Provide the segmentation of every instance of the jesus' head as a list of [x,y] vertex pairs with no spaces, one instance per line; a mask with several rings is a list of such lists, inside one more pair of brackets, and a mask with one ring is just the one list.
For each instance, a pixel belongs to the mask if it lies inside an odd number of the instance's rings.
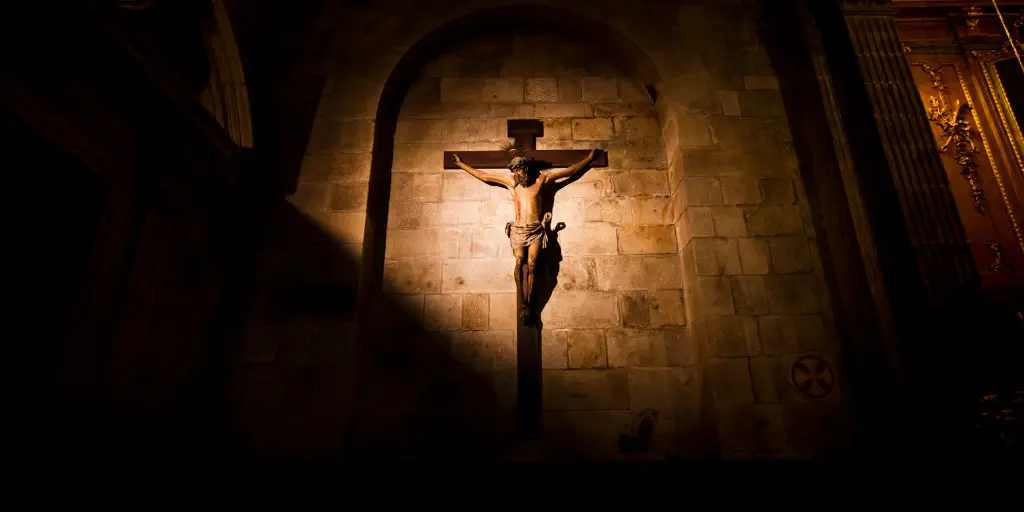
[[513,172],[513,179],[516,185],[527,187],[531,185],[536,178],[536,173],[527,158],[523,157],[514,157],[509,165],[509,169]]

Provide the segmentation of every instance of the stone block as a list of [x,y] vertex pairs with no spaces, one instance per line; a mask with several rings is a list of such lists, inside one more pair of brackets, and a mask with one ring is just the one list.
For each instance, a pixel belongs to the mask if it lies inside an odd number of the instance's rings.
[[[490,307],[489,316],[489,325],[491,329],[517,329],[517,324],[516,310],[517,304],[517,298],[515,293],[505,293],[493,294],[489,294],[489,303]],[[509,279],[512,279],[510,274]]]
[[787,178],[767,177],[762,177],[759,181],[764,203],[769,204],[791,205],[796,204],[796,191],[793,180]]
[[785,116],[785,111],[781,95],[778,91],[764,90],[747,90],[738,92],[742,112],[744,116],[753,117],[781,117]]
[[425,295],[424,308],[424,324],[427,329],[437,330],[458,329],[462,326],[462,311],[463,305],[462,296],[458,295],[432,295]]
[[385,254],[386,259],[407,259],[438,258],[442,257],[442,230],[434,228],[410,230],[392,229],[387,230],[387,240]]
[[791,316],[770,315],[759,317],[759,329],[762,342],[762,349],[765,354],[771,356],[780,356],[797,352],[800,350],[797,333]]
[[470,257],[475,258],[495,258],[512,255],[509,243],[509,238],[505,235],[504,226],[478,226],[472,229],[472,238],[470,252]]
[[482,79],[474,78],[453,78],[442,78],[440,84],[440,95],[442,103],[457,102],[478,102],[482,101],[482,94],[484,83]]
[[551,143],[557,141],[572,141],[572,128],[574,120],[567,118],[554,118],[552,119],[544,119],[544,135],[542,139],[538,140],[538,149],[541,149],[541,143]]
[[677,348],[680,344],[671,338],[685,335],[685,330],[679,329],[608,329],[606,333],[606,342],[609,367],[663,367],[668,366],[668,348],[670,344]]
[[557,282],[555,290],[562,291],[569,291],[592,290],[596,290],[596,263],[594,257],[567,257],[561,261],[558,269]]
[[442,187],[442,174],[431,174],[396,172],[392,176],[392,180],[390,196],[392,202],[436,202],[441,199]]
[[757,207],[749,209],[746,213],[747,229],[752,235],[793,235],[802,234],[804,229],[802,216],[798,207],[794,206],[762,205]]
[[705,365],[704,377],[710,381],[714,404],[716,408],[750,404],[754,402],[753,390],[750,375],[748,358],[714,358],[706,360]]
[[568,368],[604,368],[608,366],[604,330],[570,330],[567,334]]
[[621,171],[612,173],[612,180],[614,193],[629,196],[637,196],[668,195],[669,191],[667,179],[667,173],[664,171]]
[[686,324],[682,290],[664,290],[648,293],[651,299],[650,304],[650,325],[655,328],[673,326],[680,326]]
[[436,203],[404,202],[392,202],[389,204],[388,217],[388,227],[391,229],[414,229],[430,227],[438,223],[439,219],[436,213],[433,219],[424,219],[424,204],[431,204],[436,206]]
[[421,294],[392,294],[385,296],[388,303],[387,308],[398,307],[398,316],[403,320],[407,320],[419,324],[423,321],[424,311],[425,295]]
[[[401,172],[440,173],[443,169],[443,152],[446,148],[444,143],[396,143],[392,163],[392,172]],[[367,163],[367,179],[369,174],[369,163]]]
[[533,72],[532,59],[528,56],[509,56],[502,61],[499,74],[502,76],[531,76]]
[[356,120],[326,121],[316,120],[311,133],[308,148],[310,152],[328,152],[337,151],[366,153],[371,150],[373,139],[373,120]]
[[623,137],[627,140],[640,140],[657,139],[662,136],[662,130],[655,113],[651,112],[649,115],[630,117],[620,117],[615,119],[615,133],[617,137]]
[[584,103],[542,103],[536,105],[535,110],[537,118],[584,118],[593,116],[593,110],[590,104]]
[[445,141],[445,121],[439,120],[403,119],[397,123],[395,134],[395,143],[440,143]]
[[507,259],[458,259],[444,261],[443,268],[442,293],[506,293],[515,291],[515,287],[512,274],[513,263]]
[[557,78],[557,100],[563,103],[582,102],[582,85],[581,78],[571,77],[569,78]]
[[350,184],[337,184],[331,185],[327,190],[329,199],[328,209],[338,211],[364,211],[366,206],[367,196],[368,192],[366,183],[354,183]]
[[[530,78],[526,79],[525,90],[525,100],[528,102],[548,102],[567,101],[559,99],[558,94],[557,80],[554,78]],[[579,101],[579,97],[578,99],[568,101]]]
[[413,119],[422,119],[439,120],[451,118],[486,117],[489,111],[487,104],[479,102],[448,102],[450,103],[437,104],[411,109],[403,108],[399,117],[400,123]]
[[606,149],[608,153],[609,165],[616,169],[667,169],[666,153],[664,143],[659,139],[649,139],[647,140],[619,140],[613,141],[607,145]]
[[699,389],[694,389],[695,373],[693,369],[673,368],[637,368],[628,370],[628,375],[630,395],[630,405],[632,410],[649,410],[668,411],[695,406],[699,400]]
[[613,137],[613,127],[612,120],[608,118],[588,118],[584,119],[574,119],[572,122],[572,132],[574,140],[611,140]]
[[710,208],[714,224],[714,232],[717,236],[728,237],[743,237],[747,235],[746,222],[744,212],[741,208],[728,206]]
[[749,90],[779,90],[779,84],[775,75],[746,75],[743,77],[744,87]]
[[674,255],[624,255],[602,257],[596,258],[597,266],[598,288],[602,290],[646,290],[650,291],[681,288],[681,275],[678,256]]
[[[482,201],[444,201],[446,202],[436,203],[438,208],[438,223],[445,226],[458,225],[475,224],[479,223],[479,215]],[[398,204],[392,203],[391,209],[394,210],[402,204]],[[405,203],[408,204],[418,204],[416,203]]]
[[405,294],[439,293],[441,289],[442,263],[438,260],[406,260],[402,261],[386,261],[383,282],[383,287],[387,292]]
[[642,115],[651,111],[650,105],[644,104],[615,102],[597,103],[593,104],[593,112],[595,117],[630,117]]
[[558,199],[555,203],[556,210],[560,203],[566,199],[570,199],[588,197],[601,197],[609,194],[612,189],[610,172],[602,170],[590,170],[574,182],[562,189],[558,193]]
[[507,198],[493,199],[481,202],[479,206],[477,222],[483,225],[494,225],[499,224],[503,227],[504,223],[514,218],[514,206],[511,200]]
[[762,238],[741,238],[737,240],[743,274],[752,275],[763,275],[769,273],[770,263],[768,244],[767,240]]
[[543,398],[544,410],[596,410],[629,409],[629,401],[627,375],[624,370],[568,370],[564,371],[546,371],[543,375]]
[[815,351],[821,351],[830,349],[834,343],[827,333],[825,327],[822,317],[818,315],[794,315],[790,317],[793,324],[800,348],[804,350]]
[[670,226],[623,226],[618,228],[618,254],[676,254],[676,247],[674,229]]
[[[706,116],[698,114],[682,114],[674,117],[674,123],[666,124],[666,143],[670,137],[676,142],[670,146],[674,147],[678,146],[686,148],[707,146],[712,143],[711,136]],[[667,133],[672,130],[671,136]]]
[[618,79],[618,92],[620,100],[627,102],[636,102],[640,103],[647,102],[651,102],[650,96],[640,83],[632,79]]
[[304,156],[299,178],[300,182],[342,183],[363,182],[369,180],[370,155],[366,153],[313,153]]
[[565,369],[568,367],[567,356],[567,330],[552,330],[544,329],[541,336],[541,365],[543,370],[550,370]]
[[771,255],[772,267],[773,272],[779,274],[799,273],[813,271],[813,265],[807,239],[802,236],[780,236],[768,238],[769,251]]
[[563,254],[567,256],[594,255],[609,255],[617,253],[617,239],[615,226],[605,223],[585,223],[578,226],[568,227],[558,233],[559,241]]
[[452,353],[455,360],[465,364],[475,371],[486,372],[514,370],[516,362],[515,356],[516,352],[513,331],[509,330],[493,330],[489,331],[455,331],[452,336]]
[[489,326],[489,295],[485,294],[471,294],[463,297],[462,326],[463,329],[472,330],[486,330]]
[[554,292],[542,312],[542,320],[545,326],[552,329],[575,328],[591,329],[613,327],[620,325],[620,320],[616,297],[615,293],[583,291]]
[[509,119],[525,119],[534,118],[536,110],[535,106],[531,104],[512,104],[492,103],[486,105],[486,117]]
[[724,316],[711,316],[697,321],[695,327],[700,332],[704,345],[704,353],[711,357],[737,357],[758,355],[761,351],[757,320],[754,316],[731,315]]
[[620,304],[619,306],[622,317],[622,326],[634,328],[645,328],[650,327],[650,299],[646,292],[638,291],[625,293],[620,295]]
[[516,78],[508,77],[506,78],[488,78],[484,79],[481,96],[484,102],[511,103],[522,103],[524,96],[524,82],[522,78]]
[[717,178],[703,177],[685,177],[682,181],[681,189],[686,195],[686,202],[688,206],[713,206],[723,204],[723,196],[720,182]]
[[792,386],[790,379],[790,367],[800,355],[794,354],[788,356],[778,357],[772,357],[762,356],[750,358],[750,367],[755,398],[758,403],[802,402],[803,400]]
[[693,238],[689,244],[692,250],[697,275],[709,276],[728,275],[738,275],[742,273],[741,263],[737,243],[735,239],[707,238]]
[[692,307],[699,318],[710,315],[733,315],[735,311],[729,278],[721,277],[697,277],[692,289]]
[[[685,217],[689,221],[691,234],[692,237],[709,237],[716,236],[714,217],[714,210],[709,207],[698,207],[692,206],[687,209]],[[680,242],[680,246],[684,245]]]
[[725,204],[736,205],[748,205],[757,204],[761,201],[759,185],[757,179],[753,177],[741,176],[722,176],[720,180],[722,191],[722,197]]
[[602,222],[617,225],[630,224],[634,223],[634,208],[632,207],[631,198],[625,197],[603,197],[599,198],[588,198],[583,201],[583,209],[584,219],[588,222]]
[[471,142],[492,141],[496,142],[507,140],[506,122],[502,119],[482,118],[457,118],[455,119],[448,119],[444,122],[443,129],[445,140],[452,142]]
[[723,113],[728,116],[742,116],[738,92],[730,90],[718,90],[719,103]]
[[472,176],[466,173],[445,173],[440,176],[442,180],[442,189],[441,198],[444,202],[455,201],[502,199],[508,200],[507,192],[497,187],[484,184]]
[[755,315],[767,314],[769,310],[768,298],[764,280],[761,276],[738,276],[732,278],[732,291],[737,314]]
[[333,240],[345,243],[362,243],[365,226],[366,212],[335,212],[327,214],[326,220],[326,227]]
[[605,102],[618,100],[617,80],[613,78],[595,77],[584,77],[582,80],[582,95],[583,101],[590,102]]
[[675,219],[671,199],[664,197],[636,197],[630,199],[630,207],[632,214],[630,222],[640,225],[671,225]]
[[765,276],[770,308],[773,313],[797,314],[806,313],[818,313],[821,309],[821,298],[818,292],[819,284],[816,276],[812,274],[796,274],[792,275]]

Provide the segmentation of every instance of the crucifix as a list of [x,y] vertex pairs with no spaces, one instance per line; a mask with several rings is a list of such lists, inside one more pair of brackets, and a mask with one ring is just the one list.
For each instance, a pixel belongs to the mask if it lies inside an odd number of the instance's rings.
[[[536,265],[542,250],[547,248],[552,213],[544,210],[545,193],[553,193],[591,167],[607,167],[607,154],[598,150],[536,150],[536,139],[543,136],[543,123],[538,120],[508,120],[507,136],[515,141],[495,151],[444,152],[444,169],[460,168],[485,183],[506,188],[510,191],[515,209],[515,219],[506,224],[505,230],[510,242],[514,258],[513,278],[516,284],[517,306],[517,351],[518,397],[517,404],[520,432],[529,438],[539,434],[541,400],[540,332],[537,323],[538,312],[534,302],[534,279]],[[484,173],[478,168],[508,168],[511,175]]]

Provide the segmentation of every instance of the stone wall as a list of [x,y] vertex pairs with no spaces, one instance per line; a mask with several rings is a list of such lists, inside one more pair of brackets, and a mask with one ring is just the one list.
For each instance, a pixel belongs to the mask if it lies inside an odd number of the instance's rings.
[[[845,414],[841,394],[819,403],[802,399],[788,382],[789,364],[802,354],[816,354],[837,363],[837,346],[812,223],[773,70],[757,35],[756,4],[734,1],[669,3],[578,2],[557,2],[592,31],[617,32],[639,49],[645,62],[621,62],[601,47],[565,40],[573,31],[464,40],[423,66],[405,99],[393,140],[374,140],[375,115],[385,82],[409,48],[438,26],[481,9],[480,2],[449,1],[401,18],[404,2],[382,2],[339,10],[327,81],[296,191],[288,200],[327,236],[344,261],[356,263],[365,228],[382,220],[366,217],[371,154],[381,144],[394,144],[383,283],[392,316],[416,324],[423,335],[407,335],[397,352],[406,355],[401,371],[385,372],[379,360],[364,365],[360,395],[387,387],[387,375],[446,373],[452,365],[434,365],[440,357],[473,376],[475,384],[493,387],[495,399],[514,400],[514,301],[510,249],[502,228],[513,216],[507,192],[482,184],[461,171],[442,171],[442,150],[495,149],[505,136],[505,119],[540,118],[546,125],[539,149],[606,147],[611,167],[593,170],[558,194],[553,219],[568,225],[558,236],[562,253],[557,284],[544,311],[544,457],[655,458],[716,454],[740,458],[820,455],[836,443],[832,433]],[[628,64],[656,69],[654,106]],[[434,410],[413,422],[363,420],[386,429],[420,429],[437,417]],[[434,347],[422,363],[409,360],[408,352]],[[540,19],[554,14],[533,5],[530,10]],[[270,355],[263,369],[281,368]],[[334,344],[352,342],[339,333]],[[394,402],[375,398],[379,408]],[[363,347],[379,340],[359,340]]]
[[[508,190],[488,186],[461,170],[442,170],[443,150],[495,150],[505,141],[508,118],[539,118],[544,124],[544,136],[538,140],[538,149],[606,148],[610,167],[591,169],[582,178],[560,190],[554,199],[553,224],[566,223],[538,271],[537,296],[544,297],[544,261],[558,278],[542,311],[542,357],[546,434],[557,436],[559,430],[586,431],[604,437],[598,440],[571,435],[588,443],[587,451],[615,449],[617,436],[643,417],[652,417],[659,433],[672,431],[673,416],[669,386],[686,386],[686,367],[694,361],[683,310],[681,282],[663,142],[657,113],[642,84],[600,47],[561,37],[500,33],[465,41],[425,65],[403,104],[396,132],[385,260],[384,285],[412,310],[423,328],[446,332],[455,356],[484,359],[482,370],[515,373],[515,303],[512,252],[503,226],[515,217]],[[565,451],[565,438],[548,444]],[[508,174],[504,168],[487,171]],[[466,361],[478,368],[481,361]]]

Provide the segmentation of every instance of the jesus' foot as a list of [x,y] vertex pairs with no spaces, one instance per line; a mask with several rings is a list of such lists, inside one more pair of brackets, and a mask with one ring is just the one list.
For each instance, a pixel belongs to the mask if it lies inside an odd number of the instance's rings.
[[520,321],[525,325],[532,325],[533,321],[532,320],[532,315],[529,307],[525,306],[520,309],[519,314]]

